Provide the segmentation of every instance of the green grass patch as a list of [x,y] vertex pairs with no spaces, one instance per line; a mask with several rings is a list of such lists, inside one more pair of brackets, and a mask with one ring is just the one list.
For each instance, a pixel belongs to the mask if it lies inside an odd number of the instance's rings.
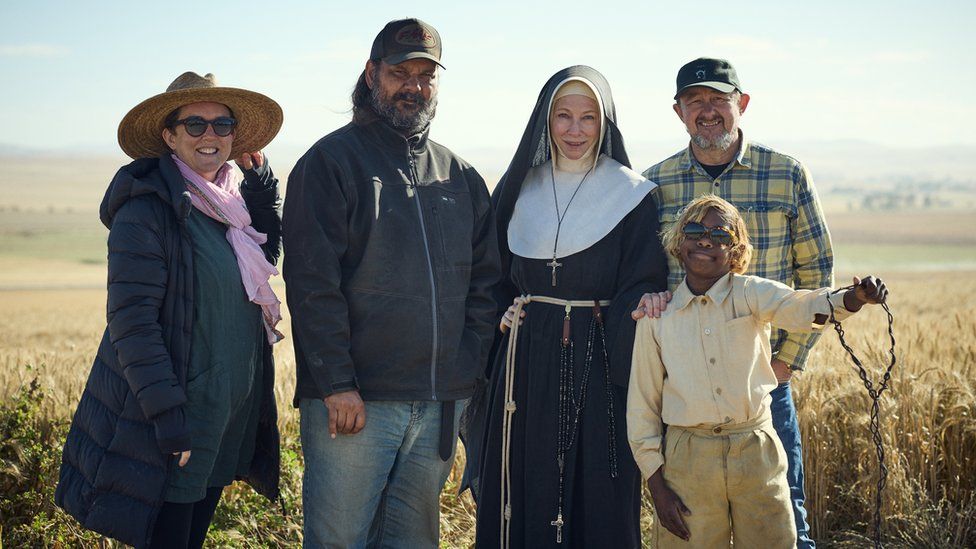
[[104,228],[80,228],[69,230],[47,229],[26,229],[0,232],[0,256],[26,258],[74,261],[88,265],[105,263],[107,250],[106,246],[107,232]]
[[863,273],[870,271],[874,274],[882,275],[886,272],[943,271],[976,270],[976,246],[928,244],[841,244],[834,245],[836,271]]

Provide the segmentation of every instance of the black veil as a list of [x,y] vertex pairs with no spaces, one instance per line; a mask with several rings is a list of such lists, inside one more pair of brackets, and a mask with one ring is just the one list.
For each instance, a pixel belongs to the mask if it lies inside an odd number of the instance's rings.
[[492,193],[491,198],[495,212],[502,267],[503,279],[495,293],[499,309],[499,318],[511,303],[517,292],[507,277],[512,259],[507,238],[508,226],[525,177],[530,169],[551,160],[551,148],[549,144],[548,118],[551,99],[562,83],[571,78],[581,78],[592,84],[602,101],[604,112],[604,136],[596,155],[604,154],[627,167],[631,167],[624,145],[622,136],[616,124],[615,108],[609,85],[604,76],[593,68],[583,65],[577,65],[563,69],[556,73],[546,82],[539,95],[512,161]]

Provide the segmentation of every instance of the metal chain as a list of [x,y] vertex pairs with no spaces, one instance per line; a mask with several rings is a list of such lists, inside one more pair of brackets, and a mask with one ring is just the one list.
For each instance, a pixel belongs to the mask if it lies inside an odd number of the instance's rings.
[[[828,304],[830,308],[830,321],[834,326],[841,344],[857,368],[859,375],[872,401],[870,417],[870,428],[878,459],[879,471],[875,501],[874,520],[874,546],[878,549],[882,549],[881,534],[882,514],[881,516],[883,490],[886,486],[888,470],[885,460],[885,453],[880,428],[880,399],[883,392],[888,389],[888,384],[891,377],[891,372],[896,363],[895,346],[895,339],[893,331],[893,318],[887,303],[881,303],[887,315],[888,331],[890,342],[890,361],[876,390],[874,384],[868,377],[867,371],[845,339],[845,333],[840,322],[835,319],[833,303],[828,299]],[[854,289],[852,285],[832,291],[833,294]]]

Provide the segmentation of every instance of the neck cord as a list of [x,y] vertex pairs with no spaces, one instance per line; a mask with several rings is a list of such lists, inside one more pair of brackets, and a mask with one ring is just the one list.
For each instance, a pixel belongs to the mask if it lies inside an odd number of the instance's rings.
[[593,171],[593,167],[589,168],[578,184],[565,208],[560,215],[560,211],[554,176],[554,170],[555,158],[550,162],[550,171],[557,223],[557,227],[553,249],[553,258],[551,262],[546,264],[552,268],[552,286],[556,287],[556,269],[563,265],[557,261],[557,251],[559,238],[561,229],[561,225],[565,218],[569,208],[589,174]]

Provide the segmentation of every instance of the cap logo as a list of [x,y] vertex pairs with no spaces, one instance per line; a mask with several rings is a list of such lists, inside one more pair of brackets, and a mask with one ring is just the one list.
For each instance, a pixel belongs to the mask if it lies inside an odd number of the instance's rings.
[[696,76],[699,80],[703,80],[706,76],[706,72],[705,71],[700,69],[696,71]]
[[437,45],[433,33],[419,25],[409,25],[398,32],[395,37],[395,41],[400,44],[408,46],[418,46],[426,48],[432,48]]

